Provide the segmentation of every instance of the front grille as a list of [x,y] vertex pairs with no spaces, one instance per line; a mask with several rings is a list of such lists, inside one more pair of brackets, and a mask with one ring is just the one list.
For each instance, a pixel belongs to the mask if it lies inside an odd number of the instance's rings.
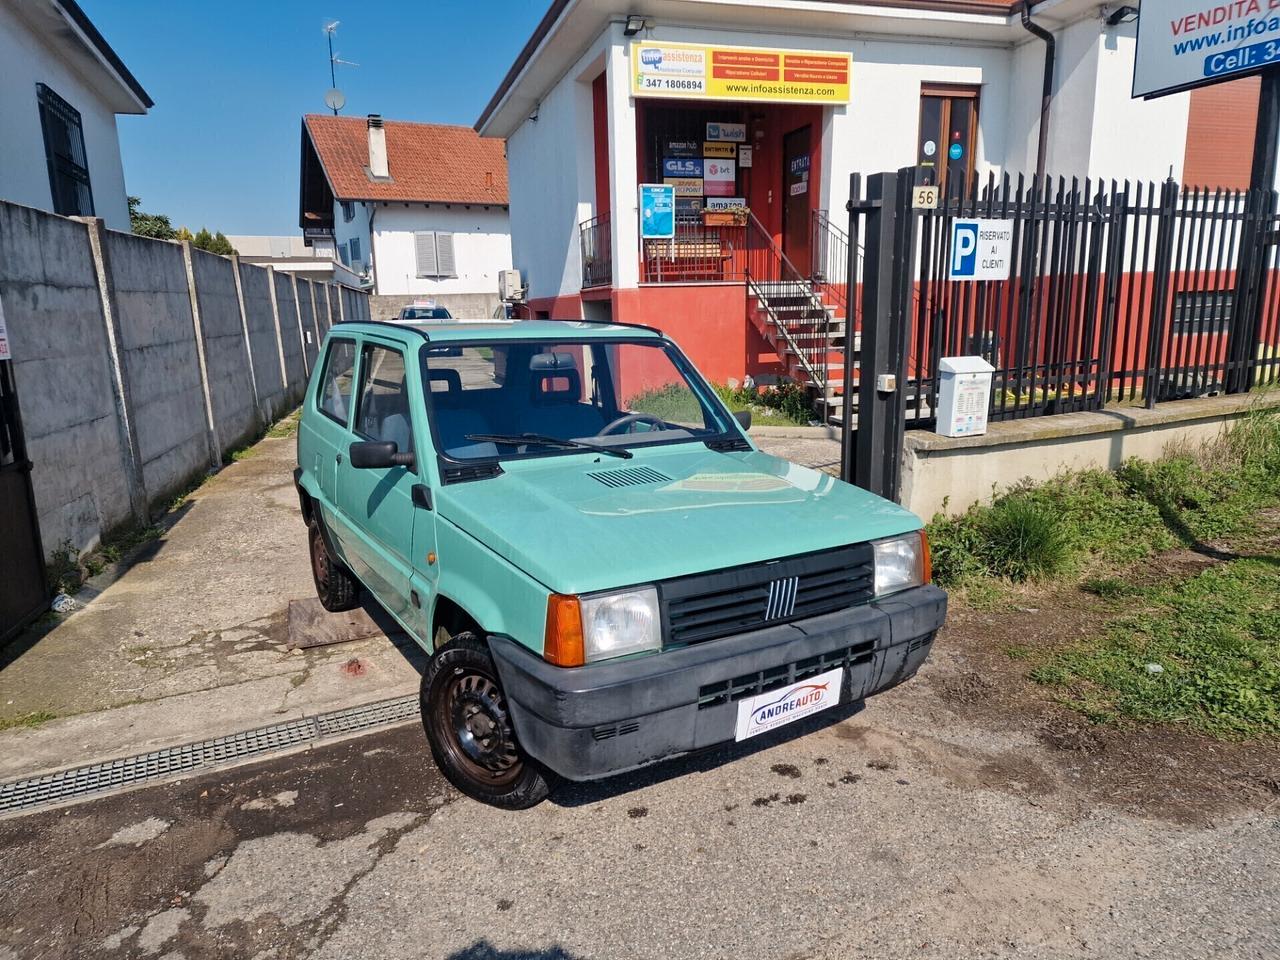
[[668,644],[687,644],[713,639],[764,626],[815,616],[869,601],[874,593],[873,550],[865,543],[812,554],[665,581],[659,584],[668,630]]
[[839,667],[848,667],[869,662],[873,659],[875,640],[869,640],[862,643],[732,679],[704,685],[699,688],[698,710],[707,709],[778,689]]

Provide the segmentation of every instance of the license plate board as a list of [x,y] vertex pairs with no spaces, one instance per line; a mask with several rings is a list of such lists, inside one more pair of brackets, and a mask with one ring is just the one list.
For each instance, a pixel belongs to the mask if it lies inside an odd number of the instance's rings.
[[844,669],[840,667],[771,691],[739,701],[738,708],[735,741],[741,741],[811,715],[840,703]]

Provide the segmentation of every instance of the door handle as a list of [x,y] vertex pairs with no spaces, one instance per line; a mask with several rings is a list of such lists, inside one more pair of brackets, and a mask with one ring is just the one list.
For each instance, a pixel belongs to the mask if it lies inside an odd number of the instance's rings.
[[339,465],[343,463],[343,454],[340,452],[336,454],[336,463]]

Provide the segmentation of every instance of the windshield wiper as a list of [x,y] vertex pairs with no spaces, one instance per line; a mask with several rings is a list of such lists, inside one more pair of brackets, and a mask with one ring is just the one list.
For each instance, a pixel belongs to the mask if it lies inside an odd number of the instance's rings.
[[618,448],[579,440],[565,439],[535,433],[509,434],[466,434],[465,439],[476,442],[489,442],[497,444],[516,445],[534,444],[542,446],[585,449],[629,460],[635,454],[624,448]]

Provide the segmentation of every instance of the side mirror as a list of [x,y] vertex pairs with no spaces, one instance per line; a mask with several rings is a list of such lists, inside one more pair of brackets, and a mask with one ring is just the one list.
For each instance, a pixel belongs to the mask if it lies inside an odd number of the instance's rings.
[[360,441],[351,443],[349,450],[350,464],[356,469],[387,468],[401,466],[413,468],[417,462],[413,452],[400,453],[394,441]]
[[750,410],[736,411],[733,415],[736,420],[742,429],[746,431],[750,429],[752,422],[752,414]]

